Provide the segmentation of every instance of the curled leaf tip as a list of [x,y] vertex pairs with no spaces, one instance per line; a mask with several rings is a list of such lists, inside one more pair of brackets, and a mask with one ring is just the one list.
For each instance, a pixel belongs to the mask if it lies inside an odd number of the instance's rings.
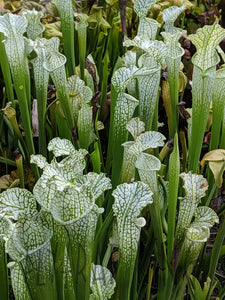
[[145,17],[148,13],[148,12],[153,5],[158,1],[156,0],[136,0],[134,5],[134,9],[135,11],[139,17]]
[[36,164],[38,167],[42,169],[48,164],[45,157],[41,155],[31,155],[30,163]]

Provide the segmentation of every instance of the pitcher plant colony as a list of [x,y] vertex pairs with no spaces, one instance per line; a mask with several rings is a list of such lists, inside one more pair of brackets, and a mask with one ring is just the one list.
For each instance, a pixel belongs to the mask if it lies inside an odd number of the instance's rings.
[[[126,3],[122,1],[100,0],[97,6],[88,1],[54,0],[50,1],[0,1],[0,52],[1,82],[0,104],[1,108],[0,129],[1,142],[0,151],[1,174],[0,185],[0,285],[1,300],[11,299],[12,292],[16,300],[58,300],[118,299],[122,300],[153,299],[166,300],[193,299],[225,299],[225,287],[219,278],[224,276],[225,224],[224,218],[225,204],[215,211],[211,204],[221,190],[225,165],[225,66],[225,55],[220,44],[225,38],[225,31],[219,23],[219,19],[192,32],[187,28],[186,13],[199,8],[199,1],[174,1],[138,0]],[[192,79],[189,83],[192,95],[192,106],[185,110],[183,98],[188,79],[182,62],[185,52],[180,42],[185,40],[197,49],[192,57],[193,71]],[[211,136],[208,148],[202,145],[208,123]],[[209,247],[210,230],[216,232],[213,247]],[[163,105],[166,116],[164,124],[160,123],[160,109]],[[4,175],[13,171],[15,176]],[[181,115],[181,106],[186,119]]]

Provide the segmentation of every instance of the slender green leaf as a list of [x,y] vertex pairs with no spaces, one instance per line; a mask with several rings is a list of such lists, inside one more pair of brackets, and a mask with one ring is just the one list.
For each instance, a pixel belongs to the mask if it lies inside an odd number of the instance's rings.
[[9,295],[9,284],[8,279],[7,260],[7,256],[5,246],[5,240],[12,230],[13,226],[13,224],[8,218],[4,216],[0,216],[0,265],[1,279],[0,283],[1,297],[3,297],[3,299],[8,299]]
[[84,72],[86,64],[85,62],[86,56],[86,44],[87,36],[88,18],[89,18],[88,15],[84,14],[75,14],[75,16],[80,20],[75,25],[78,35],[79,54],[80,73],[81,79],[84,79]]
[[217,70],[216,75],[213,93],[212,97],[213,101],[213,105],[212,120],[213,118],[211,133],[210,146],[210,150],[213,150],[219,148],[220,141],[221,137],[221,132],[223,116],[224,105],[224,101],[225,89],[224,90],[225,82],[225,68],[220,68],[222,69]]
[[93,141],[95,138],[92,121],[92,115],[93,115],[92,111],[92,107],[89,106],[85,104],[83,104],[78,114],[78,120],[77,122],[78,128],[79,142],[80,148],[86,149],[87,150],[89,146]]
[[179,45],[178,40],[180,37],[180,33],[177,34],[173,36],[169,33],[167,32],[163,32],[162,35],[164,38],[167,48],[166,62],[167,66],[168,78],[170,90],[171,107],[172,111],[173,129],[173,131],[169,133],[170,137],[173,138],[175,133],[178,129],[178,106],[177,108],[179,97],[179,75],[181,59],[184,53],[184,49]]
[[167,243],[168,259],[170,262],[172,255],[174,239],[175,225],[176,215],[177,201],[179,182],[180,167],[179,154],[178,140],[178,136],[176,133],[174,141],[174,148],[169,161],[169,189],[168,210],[168,228]]
[[[35,48],[35,52],[37,53],[37,57],[31,60],[31,62],[33,65],[35,84],[37,102],[38,110],[38,120],[39,142],[39,153],[46,156],[46,138],[45,123],[45,119],[47,100],[47,94],[49,78],[49,72],[43,67],[44,61],[44,52],[41,46],[37,44]],[[30,16],[28,17],[32,17],[32,15]]]

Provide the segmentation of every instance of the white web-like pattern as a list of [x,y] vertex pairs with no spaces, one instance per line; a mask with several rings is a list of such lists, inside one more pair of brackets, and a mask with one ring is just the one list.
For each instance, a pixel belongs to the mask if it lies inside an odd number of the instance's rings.
[[[114,132],[114,136],[119,138],[123,138],[127,135],[126,126],[127,123],[132,117],[135,109],[138,104],[138,100],[135,98],[127,94],[123,93],[119,93],[118,96],[115,109],[114,124],[113,130]],[[126,140],[125,139],[121,141],[122,143]]]
[[45,29],[44,25],[41,24],[40,20],[43,16],[43,12],[41,11],[31,10],[33,11],[28,10],[22,13],[23,17],[27,20],[28,24],[26,30],[28,38],[34,40],[38,37],[42,37],[41,36]]
[[196,34],[189,35],[188,37],[193,43],[196,46],[197,50],[196,54],[192,57],[192,62],[196,65],[203,71],[205,71],[210,68],[216,65],[219,61],[219,57],[216,51],[216,48],[219,44],[225,37],[225,30],[218,24],[214,23],[214,25],[208,26],[207,25],[197,30]]
[[201,198],[205,196],[205,193],[208,187],[208,185],[206,179],[201,175],[193,174],[190,172],[188,173],[183,173],[180,175],[184,182],[184,186],[185,194],[184,198],[180,198],[179,214],[178,219],[177,229],[176,236],[177,243],[181,243],[184,238],[184,236],[193,216],[198,205],[201,200]]
[[0,194],[0,208],[1,214],[10,216],[12,218],[16,220],[17,220],[20,214],[26,212],[24,213],[33,214],[37,211],[36,208],[36,202],[34,197],[32,193],[27,190],[19,188],[12,188],[14,189],[9,189],[4,192]]
[[113,205],[113,210],[115,217],[116,215],[118,229],[119,245],[120,250],[124,265],[125,264],[134,261],[136,254],[140,233],[141,228],[143,225],[143,221],[141,227],[138,221],[138,217],[144,207],[152,202],[152,193],[147,185],[141,182],[137,182],[129,184],[125,183],[120,185],[114,190],[112,194],[115,198],[115,202]]
[[116,283],[110,271],[106,268],[102,266],[92,264],[91,267],[91,283],[90,285],[92,293],[90,296],[89,300],[95,300],[100,299],[98,300],[105,299],[103,300],[111,299],[112,294],[113,295],[116,284]]
[[147,14],[152,5],[153,5],[158,1],[156,0],[136,0],[134,5],[134,9],[138,16],[141,17],[145,17]]
[[141,18],[139,22],[137,35],[142,36],[146,36],[147,39],[151,40],[155,40],[158,29],[160,26],[160,25],[156,20],[144,17],[142,18]]
[[139,117],[135,117],[137,118],[133,118],[127,123],[126,128],[130,133],[133,137],[135,141],[136,139],[139,135],[145,131],[145,123],[142,121],[141,121]]

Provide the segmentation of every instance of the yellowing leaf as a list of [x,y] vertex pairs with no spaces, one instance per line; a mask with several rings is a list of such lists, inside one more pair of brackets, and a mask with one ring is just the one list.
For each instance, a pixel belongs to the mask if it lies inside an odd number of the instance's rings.
[[[221,169],[223,165],[223,162],[219,161],[220,162],[211,161],[213,162],[209,162],[209,166],[214,176],[215,182],[218,177]],[[222,175],[224,174],[221,174],[218,184],[218,187],[221,187],[223,182],[223,177]],[[225,169],[225,168],[224,168],[223,173]]]
[[209,113],[208,117],[205,131],[208,132],[211,128],[213,119],[212,121],[212,102],[211,100],[210,106]]
[[206,154],[203,158],[201,163],[203,163],[205,161],[224,161],[225,159],[225,149],[218,149],[211,151]]
[[4,175],[0,177],[0,190],[5,190],[13,187],[17,187],[19,184],[19,179],[15,179],[13,178],[9,175]]
[[194,7],[194,4],[191,2],[187,0],[177,0],[178,7],[179,6],[185,5],[186,7],[186,9],[190,9]]
[[222,166],[223,168],[218,184],[218,187],[221,187],[222,185],[223,180],[223,176],[222,176],[225,169],[225,167],[223,167],[225,159],[225,149],[217,149],[207,153],[203,158],[201,162],[201,165],[204,166],[205,162],[205,161],[209,161],[209,166],[214,176],[215,182],[220,174],[221,170]]
[[179,86],[178,86],[180,94],[181,93],[181,91],[182,93],[185,88],[187,84],[187,77],[181,70],[179,73]]
[[45,24],[45,28],[44,37],[48,39],[50,39],[52,37],[57,37],[61,39],[62,37],[61,26],[61,22],[59,21],[56,22],[48,24]]

